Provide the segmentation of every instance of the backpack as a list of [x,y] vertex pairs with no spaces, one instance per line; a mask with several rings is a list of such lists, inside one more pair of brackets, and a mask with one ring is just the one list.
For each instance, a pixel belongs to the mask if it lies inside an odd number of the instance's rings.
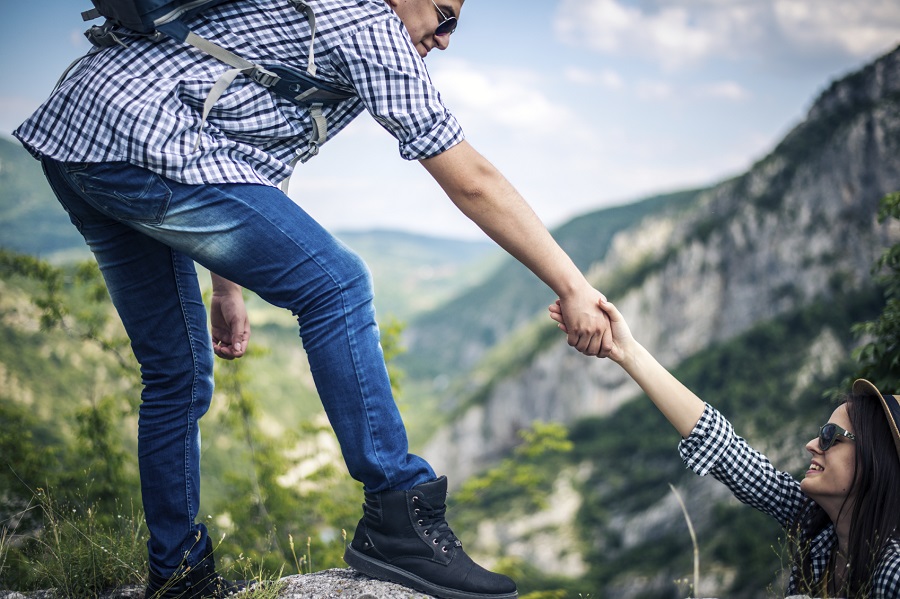
[[[85,22],[105,16],[105,24],[93,26],[84,33],[94,46],[88,54],[116,45],[127,46],[127,36],[114,30],[118,26],[129,30],[127,35],[142,36],[157,41],[166,37],[188,44],[232,67],[221,76],[213,86],[204,104],[201,129],[214,105],[237,76],[242,74],[249,77],[276,95],[297,104],[308,107],[313,121],[313,133],[310,140],[312,155],[317,154],[319,145],[327,139],[327,123],[322,112],[322,106],[348,99],[356,95],[355,90],[317,78],[314,53],[314,45],[316,28],[313,10],[304,0],[285,0],[307,17],[311,30],[310,50],[306,72],[280,64],[255,64],[214,43],[199,36],[190,30],[185,23],[186,19],[204,10],[231,0],[90,0],[95,8],[82,12]],[[63,81],[76,60],[62,76]],[[199,148],[200,138],[199,134],[194,150]]]

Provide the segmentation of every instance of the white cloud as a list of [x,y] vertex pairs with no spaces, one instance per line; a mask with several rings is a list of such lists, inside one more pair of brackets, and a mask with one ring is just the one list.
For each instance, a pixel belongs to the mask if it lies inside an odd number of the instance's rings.
[[716,31],[710,28],[686,7],[670,1],[662,10],[652,12],[628,5],[618,0],[562,0],[555,25],[558,37],[580,46],[611,54],[635,53],[652,56],[668,67],[675,67],[701,59],[717,49]]
[[802,46],[823,47],[836,46],[855,57],[863,57],[883,51],[900,40],[900,3],[895,0],[818,1],[814,3],[810,0],[774,0],[773,10],[779,25],[787,38]]
[[564,68],[563,75],[568,82],[582,86],[594,86],[598,85],[610,90],[616,91],[625,88],[625,83],[621,75],[616,71],[612,69],[604,69],[598,72],[577,67],[572,66]]
[[696,91],[696,96],[703,98],[709,98],[722,99],[734,101],[740,101],[749,97],[749,93],[739,83],[732,81],[721,81],[700,86]]
[[642,56],[670,69],[697,64],[715,57],[750,58],[775,52],[783,53],[788,49],[807,53],[827,49],[834,49],[858,58],[885,51],[900,40],[900,3],[895,0],[721,0],[702,2],[691,0],[639,0],[633,3],[622,0],[561,0],[555,25],[557,36],[566,42],[607,54]]
[[525,137],[536,136],[557,135],[561,127],[572,127],[576,121],[575,115],[565,106],[546,95],[541,88],[542,78],[534,72],[523,69],[492,68],[488,65],[471,65],[464,60],[443,60],[439,68],[433,70],[432,75],[447,104],[456,115],[460,116],[464,129],[469,122],[479,121],[479,129],[485,125],[497,126]]
[[76,30],[71,30],[69,40],[72,47],[79,48],[83,46],[85,39],[82,31]]
[[674,97],[674,90],[671,85],[665,82],[659,81],[641,80],[636,87],[636,92],[638,99],[645,101],[664,101]]

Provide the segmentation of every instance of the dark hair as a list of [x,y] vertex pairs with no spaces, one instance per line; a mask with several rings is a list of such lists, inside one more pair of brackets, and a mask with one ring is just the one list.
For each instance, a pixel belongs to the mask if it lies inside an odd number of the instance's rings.
[[[851,519],[848,552],[848,570],[843,589],[836,590],[838,595],[854,598],[868,596],[871,589],[872,578],[885,548],[900,524],[900,512],[895,505],[900,493],[900,462],[889,424],[879,400],[870,396],[850,395],[845,398],[853,431],[856,435],[855,448],[855,475],[854,479],[855,502],[849,507]],[[798,579],[799,590],[814,596],[825,596],[829,595],[827,577],[815,582],[808,547],[813,538],[831,523],[824,510],[810,499],[800,513],[794,527],[793,570]]]

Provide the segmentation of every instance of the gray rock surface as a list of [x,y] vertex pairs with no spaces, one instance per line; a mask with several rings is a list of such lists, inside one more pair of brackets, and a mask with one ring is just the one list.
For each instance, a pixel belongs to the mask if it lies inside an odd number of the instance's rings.
[[376,580],[350,569],[331,569],[307,575],[297,575],[284,578],[285,587],[279,592],[278,599],[433,599],[432,596],[417,592],[397,584]]
[[[350,569],[330,569],[306,575],[289,576],[282,579],[283,586],[278,594],[278,599],[436,599],[431,596],[412,590],[397,584],[376,580]],[[0,599],[58,599],[52,590],[30,592],[26,593],[0,590]],[[102,595],[100,599],[142,599],[144,595],[144,588],[131,586],[121,588],[107,594]]]

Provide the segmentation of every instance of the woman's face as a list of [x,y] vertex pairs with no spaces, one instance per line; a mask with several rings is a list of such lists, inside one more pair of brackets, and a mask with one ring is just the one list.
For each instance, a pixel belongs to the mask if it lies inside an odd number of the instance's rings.
[[[853,485],[855,478],[855,442],[842,436],[838,435],[833,445],[826,451],[820,450],[818,436],[806,444],[806,449],[811,455],[810,465],[801,484],[801,490],[818,504],[835,520],[846,499],[853,497]],[[855,435],[850,421],[847,404],[843,404],[833,412],[828,422],[833,423]]]

